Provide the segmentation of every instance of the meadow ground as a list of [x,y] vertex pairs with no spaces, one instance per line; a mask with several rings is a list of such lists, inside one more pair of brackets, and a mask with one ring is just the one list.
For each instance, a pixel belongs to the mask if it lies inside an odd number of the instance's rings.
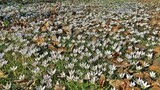
[[99,2],[82,2],[44,3],[21,4],[5,5],[0,5],[0,90],[160,90],[160,17],[160,7],[158,7],[158,0],[151,3],[147,0],[139,1],[135,2],[131,1],[113,0],[107,3],[102,0]]

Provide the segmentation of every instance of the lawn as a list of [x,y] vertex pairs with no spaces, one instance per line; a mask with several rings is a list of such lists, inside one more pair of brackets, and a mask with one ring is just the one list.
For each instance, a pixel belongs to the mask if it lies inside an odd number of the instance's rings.
[[46,2],[26,4],[0,5],[0,82],[0,90],[160,90],[160,18],[160,8],[156,6],[158,4],[138,1],[118,0],[113,0],[108,2],[103,0],[98,2],[94,2],[89,0],[87,2],[75,1],[71,2],[51,3]]

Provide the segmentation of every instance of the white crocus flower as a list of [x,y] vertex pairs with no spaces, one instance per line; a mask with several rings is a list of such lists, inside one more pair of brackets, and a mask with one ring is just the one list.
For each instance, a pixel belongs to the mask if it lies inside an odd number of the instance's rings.
[[126,73],[121,73],[119,74],[120,78],[124,78],[125,74]]
[[111,71],[111,70],[107,72],[111,75],[115,72],[113,71]]
[[130,82],[130,87],[133,87],[137,84],[135,82]]
[[152,71],[152,72],[149,73],[149,74],[151,78],[155,78],[156,77],[156,73]]
[[48,69],[48,73],[51,75],[54,75],[56,71],[56,69],[52,70],[51,68],[49,71]]
[[117,60],[118,62],[122,62],[124,60],[122,58],[118,57]]
[[143,81],[141,85],[142,90],[143,89],[145,89],[149,87],[151,86],[147,84],[149,83]]
[[76,70],[70,70],[69,73],[70,76],[74,75],[75,71]]
[[96,80],[96,77],[91,77],[93,78],[89,81],[93,84],[95,84]]
[[140,66],[136,66],[136,70],[141,70],[143,68]]
[[117,70],[116,69],[116,66],[114,65],[109,65],[109,69],[113,71]]
[[17,68],[17,66],[14,66],[9,68],[13,71],[15,71]]
[[10,83],[6,83],[5,87],[3,84],[3,88],[6,90],[10,90],[11,86],[11,81]]
[[60,73],[60,76],[58,77],[62,77],[62,78],[66,76],[64,72]]
[[20,75],[19,78],[21,80],[23,80],[25,77],[25,75]]
[[153,53],[150,53],[146,55],[149,59],[152,59],[153,55]]
[[90,78],[90,73],[87,73],[84,77],[84,79],[89,80]]
[[110,89],[112,90],[116,90],[116,88],[114,87],[112,88]]
[[127,79],[132,79],[133,75],[127,74],[126,75]]
[[150,65],[148,63],[144,62],[144,67],[148,67]]
[[143,80],[140,78],[139,77],[136,81],[137,84],[140,85],[142,84]]

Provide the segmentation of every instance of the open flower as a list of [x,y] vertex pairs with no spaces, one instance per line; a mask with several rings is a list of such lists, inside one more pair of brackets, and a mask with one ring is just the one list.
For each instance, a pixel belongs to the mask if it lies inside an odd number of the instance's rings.
[[155,78],[156,77],[156,73],[152,71],[152,72],[149,73],[149,74],[151,78]]
[[128,86],[133,87],[137,84],[134,82],[130,82],[130,85]]
[[149,83],[143,81],[141,85],[142,90],[143,89],[145,89],[149,87],[151,86],[147,84]]
[[12,66],[14,67],[10,67],[10,70],[15,71],[17,68],[17,66]]
[[120,78],[124,78],[125,74],[126,73],[121,73],[119,74]]
[[10,83],[6,83],[6,85],[3,85],[3,88],[6,90],[10,90],[11,86],[11,81]]

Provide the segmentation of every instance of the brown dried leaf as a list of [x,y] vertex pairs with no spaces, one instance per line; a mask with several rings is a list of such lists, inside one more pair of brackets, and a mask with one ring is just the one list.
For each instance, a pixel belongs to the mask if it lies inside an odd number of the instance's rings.
[[117,68],[117,72],[119,73],[123,73],[124,72],[124,68],[120,67],[121,68]]
[[127,79],[122,80],[124,81],[124,84],[120,86],[120,90],[132,90],[130,87],[130,81]]
[[97,39],[96,35],[95,37],[94,35],[91,39],[93,43],[96,43]]
[[139,77],[142,78],[144,77],[142,72],[138,72],[140,73],[134,73],[133,76],[139,78]]
[[50,50],[57,51],[57,47],[56,49],[53,45],[48,45],[48,47]]
[[155,66],[153,65],[149,67],[149,70],[154,71],[160,74],[160,66]]
[[156,86],[153,86],[153,88],[152,86],[150,90],[160,90],[160,87]]
[[65,90],[65,87],[63,87],[59,85],[55,85],[54,88],[54,90]]
[[55,41],[57,38],[56,34],[55,36],[54,34],[52,37],[51,35],[51,40]]
[[75,45],[73,44],[68,50],[68,52],[72,52],[73,49]]
[[138,87],[133,87],[133,89],[131,90],[142,90]]
[[156,46],[158,47],[155,47],[153,51],[157,53],[160,53],[160,46]]
[[125,68],[130,66],[132,65],[127,62],[124,61],[120,63],[115,65],[117,67],[121,67]]
[[98,82],[101,88],[102,87],[103,87],[106,80],[106,79],[105,75],[102,74],[99,79]]
[[44,37],[38,36],[35,41],[37,44],[38,45],[42,44],[44,41]]
[[21,79],[23,80],[15,80],[12,82],[19,83],[26,83],[30,81],[26,79]]
[[134,50],[128,49],[127,48],[126,53],[129,53],[133,51]]
[[130,35],[130,34],[129,30],[128,30],[123,33],[127,36]]
[[156,81],[156,82],[151,83],[151,86],[154,86],[152,87],[156,86],[160,87],[160,83]]
[[30,88],[31,88],[35,85],[35,81],[34,80],[30,80],[28,81],[26,86]]
[[160,26],[160,20],[157,21],[157,26]]
[[150,20],[150,24],[152,25],[156,25],[157,23],[157,19],[153,18]]
[[68,35],[69,33],[69,26],[63,26],[62,28],[64,32]]
[[153,60],[153,65],[155,66],[159,66],[160,64],[160,60]]
[[45,25],[47,27],[49,27],[50,26],[49,22],[46,22]]
[[120,28],[120,26],[116,25],[118,26],[113,26],[111,30],[113,32],[117,32]]
[[148,72],[143,72],[144,77],[146,78],[150,78],[150,76]]
[[119,87],[124,84],[124,81],[120,80],[111,80],[110,79],[109,84],[114,87]]
[[41,27],[41,31],[43,32],[47,31],[47,27],[45,25]]
[[64,52],[67,50],[63,47],[58,48],[57,50],[59,53]]
[[0,78],[2,78],[6,77],[5,73],[4,72],[0,70]]
[[53,41],[52,44],[54,45],[56,45],[61,44],[57,41]]

